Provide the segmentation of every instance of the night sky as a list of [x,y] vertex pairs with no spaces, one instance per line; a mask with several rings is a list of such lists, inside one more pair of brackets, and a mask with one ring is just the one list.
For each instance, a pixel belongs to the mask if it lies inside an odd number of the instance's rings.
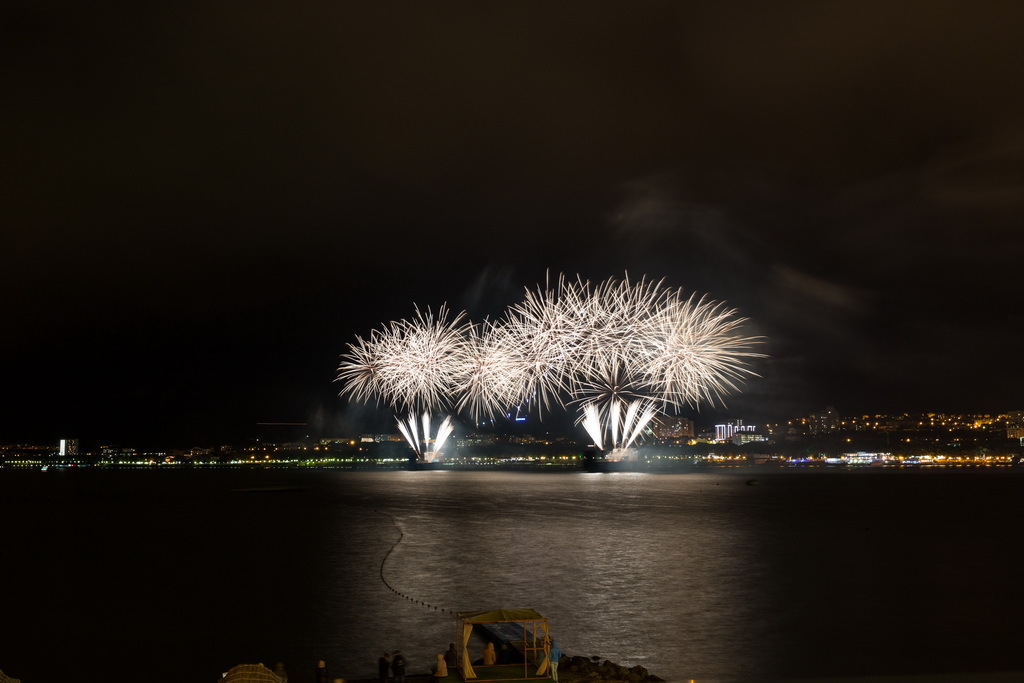
[[1024,409],[1021,357],[1024,182],[1024,2],[707,2],[173,3],[163,8],[12,0],[0,12],[0,48],[4,73],[0,253],[0,443],[78,437],[84,445],[211,445],[256,435],[259,422],[309,422],[309,434],[350,435],[387,421],[338,399],[334,371],[346,344],[380,324],[444,302],[476,319],[499,313],[552,270],[591,278],[644,274],[726,302],[750,320],[745,332],[766,337],[755,378],[721,410],[700,409],[698,424],[725,415],[757,423],[834,407],[843,415],[898,411],[993,412]]

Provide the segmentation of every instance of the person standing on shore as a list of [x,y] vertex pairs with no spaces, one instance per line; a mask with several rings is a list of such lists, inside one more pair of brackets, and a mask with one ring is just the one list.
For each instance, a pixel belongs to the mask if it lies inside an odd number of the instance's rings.
[[450,643],[448,650],[444,654],[444,660],[449,671],[453,671],[458,668],[458,658],[456,648],[454,643]]
[[436,665],[434,673],[433,683],[439,683],[440,681],[448,676],[448,669],[445,660],[445,654],[441,653],[436,655]]
[[557,672],[559,660],[562,653],[556,641],[552,640],[550,642],[549,656],[550,678],[556,683],[558,682],[558,674]]
[[388,653],[384,652],[378,660],[378,673],[379,683],[388,683],[390,668],[390,659]]
[[391,660],[391,670],[394,677],[395,683],[404,683],[405,679],[406,661],[399,650],[394,650]]
[[319,660],[315,669],[315,679],[316,683],[329,683],[329,679],[325,661],[323,660]]

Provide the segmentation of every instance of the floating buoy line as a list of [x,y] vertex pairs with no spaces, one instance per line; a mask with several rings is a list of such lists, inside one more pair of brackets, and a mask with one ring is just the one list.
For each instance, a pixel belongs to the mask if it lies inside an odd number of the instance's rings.
[[385,554],[381,561],[379,571],[379,575],[382,582],[388,589],[397,595],[409,601],[429,609],[455,614],[455,611],[441,606],[434,605],[404,593],[395,588],[386,578],[384,569],[387,561],[390,555],[401,542],[404,534],[393,514],[378,510],[377,511],[389,517],[399,534],[398,539],[393,543],[391,547]]

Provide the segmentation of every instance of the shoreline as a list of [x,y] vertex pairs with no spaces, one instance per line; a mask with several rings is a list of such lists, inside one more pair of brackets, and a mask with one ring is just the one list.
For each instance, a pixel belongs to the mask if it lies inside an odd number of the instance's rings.
[[[597,682],[610,683],[614,682],[629,683],[664,683],[665,679],[651,673],[643,666],[626,667],[597,656],[589,657],[563,655],[559,660],[558,675],[558,683],[593,683]],[[431,673],[406,675],[406,681],[414,683],[430,683],[435,680]],[[334,682],[341,681],[348,683],[381,683],[377,677],[369,679],[333,679]],[[463,683],[461,677],[457,672],[439,680],[443,683]],[[540,682],[551,681],[551,678],[535,679]],[[483,683],[493,679],[477,679]],[[390,677],[387,683],[394,683]]]

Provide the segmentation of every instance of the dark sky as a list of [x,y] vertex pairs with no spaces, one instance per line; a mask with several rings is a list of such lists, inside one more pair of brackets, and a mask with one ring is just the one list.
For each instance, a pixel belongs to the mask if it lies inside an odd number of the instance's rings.
[[1024,4],[1016,2],[708,2],[172,3],[162,8],[12,0],[0,15],[0,53],[3,63],[0,288],[2,293],[0,442],[79,436],[86,445],[100,443],[197,445],[254,435],[257,422],[311,422],[310,431],[357,433],[373,421],[336,397],[335,368],[347,342],[381,324],[445,302],[475,318],[499,312],[552,270],[592,278],[644,274],[727,302],[751,321],[746,331],[767,337],[758,377],[728,401],[729,414],[751,422],[806,414],[834,404],[842,414],[909,410],[993,412],[1024,408],[1021,361],[1024,188]]

